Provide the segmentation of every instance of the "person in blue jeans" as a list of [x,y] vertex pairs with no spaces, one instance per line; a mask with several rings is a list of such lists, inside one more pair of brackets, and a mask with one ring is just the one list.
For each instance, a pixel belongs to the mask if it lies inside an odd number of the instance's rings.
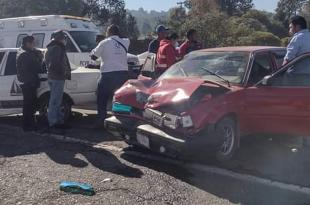
[[120,28],[116,25],[112,25],[107,28],[106,39],[100,42],[96,48],[92,52],[92,60],[97,60],[95,59],[101,58],[101,66],[100,64],[101,77],[98,83],[97,100],[98,117],[98,121],[94,128],[102,128],[105,120],[107,116],[107,107],[109,100],[111,100],[115,91],[121,87],[128,79],[128,73],[127,54],[130,43],[129,39],[120,37]]
[[69,61],[66,52],[66,36],[63,31],[59,30],[60,31],[55,31],[52,35],[52,40],[47,46],[47,51],[45,55],[45,62],[47,67],[48,73],[48,81],[50,88],[50,98],[48,108],[48,116],[49,128],[50,132],[59,134],[63,133],[66,127],[64,124],[64,114],[61,109],[65,84],[65,80],[71,80],[71,69]]

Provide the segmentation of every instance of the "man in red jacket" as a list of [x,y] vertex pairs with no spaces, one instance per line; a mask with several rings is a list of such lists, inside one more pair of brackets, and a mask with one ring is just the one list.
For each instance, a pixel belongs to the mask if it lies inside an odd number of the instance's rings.
[[165,39],[160,41],[160,46],[157,54],[156,61],[157,62],[156,69],[155,71],[157,76],[159,76],[164,72],[177,61],[178,55],[178,53],[175,46],[176,46],[179,36],[175,33],[174,33]]
[[187,33],[187,39],[180,47],[180,57],[182,58],[187,54],[191,52],[196,50],[200,50],[202,47],[200,43],[196,40],[197,36],[197,31],[194,29],[190,29]]

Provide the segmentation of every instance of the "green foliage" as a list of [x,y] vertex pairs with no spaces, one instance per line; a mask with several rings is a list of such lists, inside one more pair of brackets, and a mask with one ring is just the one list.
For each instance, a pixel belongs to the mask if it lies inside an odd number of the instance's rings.
[[183,8],[177,7],[169,10],[169,14],[167,23],[168,23],[169,28],[174,31],[180,31],[182,26],[185,22],[187,17],[186,10]]
[[298,14],[302,9],[304,4],[308,1],[306,0],[279,0],[276,10],[276,13],[275,18],[283,23],[283,25],[287,27],[288,26],[290,17],[291,17]]
[[276,36],[269,32],[256,31],[249,35],[250,36],[242,37],[238,38],[238,42],[237,45],[244,46],[281,46],[281,42],[280,38]]
[[286,38],[282,38],[281,41],[281,46],[286,47],[287,47],[287,46],[289,43],[291,38],[289,37],[284,37]]

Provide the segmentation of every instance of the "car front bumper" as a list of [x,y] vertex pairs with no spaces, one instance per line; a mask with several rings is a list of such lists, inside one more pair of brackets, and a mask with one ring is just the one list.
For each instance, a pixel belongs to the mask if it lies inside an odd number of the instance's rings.
[[222,139],[218,137],[215,133],[215,125],[210,125],[205,129],[195,135],[190,136],[186,137],[178,137],[176,133],[172,134],[144,122],[140,122],[129,118],[118,118],[113,116],[105,120],[105,128],[110,132],[116,136],[123,138],[128,144],[140,146],[144,147],[153,151],[168,155],[173,156],[192,154],[209,151],[212,152],[216,151],[222,143]]

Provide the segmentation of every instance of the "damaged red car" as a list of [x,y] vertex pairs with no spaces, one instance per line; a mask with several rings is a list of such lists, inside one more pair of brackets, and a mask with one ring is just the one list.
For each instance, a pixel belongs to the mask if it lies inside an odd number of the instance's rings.
[[[136,80],[130,80],[121,87],[115,94],[113,101],[113,116],[105,120],[105,128],[114,134],[123,137],[128,144],[141,146],[163,154],[174,156],[181,154],[186,155],[194,152],[202,154],[211,151],[216,154],[218,160],[230,160],[240,145],[240,137],[256,134],[278,134],[301,135],[310,134],[310,71],[310,54],[302,56],[291,62],[286,66],[280,69],[286,51],[285,48],[275,47],[230,47],[209,49],[192,52],[181,61],[175,64],[156,80],[142,75]],[[151,57],[146,65],[154,66],[154,61]]]

